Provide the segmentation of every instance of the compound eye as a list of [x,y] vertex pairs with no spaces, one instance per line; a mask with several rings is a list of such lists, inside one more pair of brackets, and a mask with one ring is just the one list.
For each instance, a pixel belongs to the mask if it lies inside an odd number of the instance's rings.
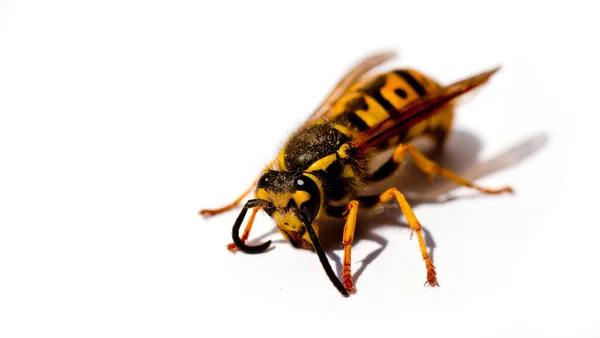
[[319,211],[320,207],[320,191],[317,185],[311,178],[304,176],[300,176],[295,179],[295,186],[297,190],[301,191],[305,191],[310,194],[310,199],[304,202],[300,206],[300,211],[306,218],[308,222],[312,222],[316,217]]
[[304,179],[301,177],[296,179],[295,183],[297,190],[305,190],[303,189],[302,189],[306,184]]
[[257,188],[262,188],[269,185],[270,181],[273,179],[271,174],[269,171],[261,176],[257,183]]
[[296,190],[309,192],[311,194],[315,194],[313,193],[319,194],[319,190],[317,185],[314,181],[314,180],[309,177],[302,175],[301,176],[297,176],[294,181],[294,186]]

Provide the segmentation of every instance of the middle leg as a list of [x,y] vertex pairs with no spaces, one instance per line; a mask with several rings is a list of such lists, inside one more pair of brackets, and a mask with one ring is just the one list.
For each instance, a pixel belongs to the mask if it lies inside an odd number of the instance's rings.
[[403,194],[397,188],[390,188],[380,195],[378,199],[379,203],[384,203],[393,198],[395,198],[411,229],[411,235],[416,232],[422,256],[422,257],[425,262],[427,273],[427,279],[425,283],[431,286],[439,286],[436,276],[435,268],[428,253],[422,232],[422,228],[412,209]]

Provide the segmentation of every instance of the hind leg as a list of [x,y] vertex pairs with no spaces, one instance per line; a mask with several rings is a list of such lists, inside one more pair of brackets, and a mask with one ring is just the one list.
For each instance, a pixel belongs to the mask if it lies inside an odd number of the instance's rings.
[[444,150],[450,135],[453,121],[454,109],[453,105],[449,104],[430,120],[424,134],[434,141],[434,148],[432,154],[432,156],[438,159],[440,158]]
[[490,189],[475,184],[447,169],[442,167],[437,163],[429,159],[420,152],[414,145],[408,144],[401,144],[396,149],[392,157],[393,160],[398,163],[403,163],[406,154],[410,154],[416,166],[423,172],[429,176],[430,180],[438,176],[448,179],[460,185],[474,189],[486,194],[496,194],[508,192],[511,193],[513,192],[512,188],[508,186],[497,189]]
[[[444,150],[446,144],[451,132],[453,117],[453,108],[452,104],[449,104],[433,117],[427,121],[421,122],[421,125],[414,129],[414,135],[407,135],[409,139],[424,135],[434,142],[433,150],[429,152],[432,158],[439,160]],[[401,163],[397,161],[392,157],[377,170],[370,175],[366,180],[370,182],[377,182],[386,179],[396,172]]]

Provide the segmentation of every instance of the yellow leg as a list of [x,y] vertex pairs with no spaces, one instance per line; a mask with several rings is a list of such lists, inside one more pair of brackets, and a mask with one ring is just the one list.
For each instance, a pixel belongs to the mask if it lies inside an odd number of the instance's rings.
[[422,232],[421,226],[415,215],[403,194],[395,188],[390,188],[380,195],[379,199],[380,203],[384,203],[393,198],[396,199],[411,229],[411,237],[413,232],[417,234],[423,259],[424,259],[427,271],[427,277],[426,284],[433,286],[439,286],[438,281],[437,283],[435,268],[428,254],[424,238]]
[[401,144],[395,149],[393,156],[393,160],[398,163],[402,163],[406,154],[409,153],[413,159],[417,167],[432,179],[439,175],[456,183],[463,186],[475,189],[486,194],[497,194],[507,192],[512,193],[513,189],[509,186],[498,189],[489,189],[476,185],[445,168],[440,167],[440,165],[428,159],[413,145]]
[[342,245],[344,246],[344,256],[342,268],[342,283],[349,294],[356,292],[355,289],[351,272],[351,248],[354,236],[359,206],[359,203],[355,200],[351,200],[347,207],[348,213],[344,228]]
[[[237,199],[231,203],[223,207],[215,209],[203,209],[199,212],[202,216],[209,217],[228,211],[235,208],[252,190],[258,181],[261,176],[258,176],[253,182],[251,186],[241,195]],[[270,170],[272,168],[276,161],[275,159],[267,166]]]
[[258,178],[257,178],[248,189],[233,202],[223,207],[215,209],[202,209],[199,213],[203,216],[208,217],[216,215],[230,210],[235,208],[252,190],[258,180]]
[[[241,237],[240,236],[241,241],[245,243],[248,238],[256,215],[260,208],[258,207],[253,208],[253,209],[248,221],[245,227]],[[235,243],[231,243],[227,245],[228,250],[232,252],[236,252],[239,250]]]

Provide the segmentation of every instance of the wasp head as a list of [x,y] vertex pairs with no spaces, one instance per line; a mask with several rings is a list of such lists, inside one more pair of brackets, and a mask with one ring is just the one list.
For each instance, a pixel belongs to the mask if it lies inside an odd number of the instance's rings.
[[239,238],[239,229],[249,208],[260,208],[267,212],[276,222],[279,230],[295,247],[300,248],[310,249],[315,251],[328,277],[334,285],[345,297],[348,293],[333,271],[318,237],[318,229],[314,221],[319,213],[323,199],[323,194],[320,181],[317,177],[310,173],[295,174],[290,172],[268,171],[257,182],[256,198],[246,202],[232,228],[232,238],[236,246],[246,253],[262,253],[269,247],[271,240],[256,246],[248,246]]
[[[270,206],[265,210],[275,221],[281,233],[296,247],[300,247],[308,249],[313,249],[312,243],[307,232],[305,223],[313,223],[318,214],[321,207],[321,191],[315,177],[311,174],[298,174],[289,172],[277,171],[267,171],[259,180],[257,184],[256,196],[258,199],[268,201]],[[314,229],[317,224],[313,224]]]

